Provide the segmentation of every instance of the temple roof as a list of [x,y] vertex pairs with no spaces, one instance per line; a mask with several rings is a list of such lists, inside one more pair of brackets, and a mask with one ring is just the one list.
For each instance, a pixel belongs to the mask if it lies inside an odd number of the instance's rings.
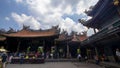
[[83,40],[87,39],[87,35],[79,35],[78,38],[80,41],[85,41]]
[[58,35],[57,30],[58,29],[54,28],[47,30],[39,30],[37,31],[26,29],[23,28],[23,29],[17,32],[13,33],[6,34],[2,34],[3,36],[10,37],[45,37]]
[[82,41],[86,39],[87,37],[87,35],[86,34],[80,35],[82,34],[78,35],[73,35],[73,37],[71,41],[81,42]]
[[86,39],[87,37],[86,32],[83,32],[83,34],[77,34],[73,32],[71,35],[66,34],[64,33],[60,34],[58,39],[55,40],[58,41],[65,41],[76,42],[80,42]]
[[103,3],[106,1],[104,0],[99,0],[96,5],[92,6],[92,8],[90,10],[86,11],[87,15],[89,16],[93,16],[98,12],[100,7],[101,7],[101,3],[103,6]]
[[70,36],[68,36],[67,32],[62,32],[64,33],[61,33],[57,39],[54,40],[59,41],[67,41],[72,39],[72,37]]
[[89,16],[93,16],[91,17],[93,18],[83,23],[81,23],[85,26],[95,28],[99,28],[97,29],[101,28],[101,24],[102,26],[105,22],[106,21],[111,18],[113,17],[111,16],[114,16],[117,12],[116,11],[116,7],[113,3],[113,0],[99,0],[97,4],[95,5],[91,11],[88,11],[87,15]]

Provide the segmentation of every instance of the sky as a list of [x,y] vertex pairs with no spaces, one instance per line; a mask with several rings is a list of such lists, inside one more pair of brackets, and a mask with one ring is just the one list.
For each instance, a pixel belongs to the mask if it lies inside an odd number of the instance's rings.
[[68,32],[69,33],[73,31],[80,33],[88,30],[88,35],[91,35],[93,33],[92,29],[88,29],[80,23],[79,24],[78,19],[83,19],[87,20],[91,18],[85,14],[84,11],[89,9],[90,6],[94,6],[98,1],[99,0],[0,0],[0,29],[10,30],[9,29],[9,28],[13,28],[14,30],[18,30],[22,29],[23,25],[30,26],[30,28],[35,30],[42,29],[42,30],[49,29],[53,26],[57,26],[58,25],[62,32],[64,30]]

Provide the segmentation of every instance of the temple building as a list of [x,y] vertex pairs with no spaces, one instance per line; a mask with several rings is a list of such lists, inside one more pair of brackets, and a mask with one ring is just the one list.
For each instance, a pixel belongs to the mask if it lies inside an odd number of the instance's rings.
[[85,55],[86,51],[85,53],[86,50],[85,49],[81,44],[81,42],[87,38],[86,32],[83,32],[83,34],[78,34],[73,32],[72,35],[72,39],[68,42],[70,43],[68,43],[71,55],[71,57],[75,58],[79,55],[77,54],[81,54],[82,57],[85,57],[86,53]]
[[55,44],[57,47],[57,53],[60,54],[61,49],[63,52],[62,56],[59,58],[68,58],[69,56],[69,48],[68,43],[72,38],[72,37],[67,35],[69,34],[65,31],[62,32],[62,34],[61,32],[59,36],[56,40],[55,38],[56,44]]
[[85,22],[82,22],[83,25],[89,28],[98,29],[99,32],[96,33],[88,38],[82,42],[81,41],[81,45],[86,46],[86,47],[88,51],[87,53],[89,53],[90,58],[93,58],[94,55],[98,55],[100,59],[104,56],[106,59],[107,60],[113,62],[118,59],[115,58],[116,54],[115,51],[117,50],[115,49],[120,49],[120,42],[119,44],[120,40],[120,10],[119,12],[120,8],[120,4],[119,0],[99,0],[98,2],[93,8],[86,12],[88,16],[90,16],[93,18]]
[[22,30],[15,32],[9,33],[11,32],[7,33],[2,33],[0,34],[6,38],[5,42],[7,43],[5,45],[1,45],[3,46],[10,52],[26,52],[28,47],[30,47],[30,51],[35,52],[36,52],[39,46],[43,47],[44,51],[45,54],[47,51],[50,51],[52,46],[54,46],[54,41],[55,43],[54,39],[58,38],[59,34],[57,28],[58,27],[54,27],[50,29],[46,30],[32,30],[25,26],[24,26]]
[[[67,33],[68,32],[63,32],[58,36],[60,37],[56,39],[56,46],[59,48],[56,50],[62,49],[63,50],[63,54],[65,58],[76,58],[78,54],[77,51],[79,48],[80,50],[81,54],[84,58],[86,51],[85,53],[85,48],[81,46],[81,42],[87,38],[86,32],[83,32],[83,34],[77,34],[76,32],[72,32],[69,36]],[[59,52],[59,51],[58,50],[58,52]]]
[[46,55],[49,54],[49,57],[47,58],[51,58],[50,56],[51,52],[53,54],[53,58],[76,58],[77,56],[77,49],[82,47],[80,42],[87,38],[87,37],[86,33],[81,35],[82,34],[76,34],[74,31],[73,33],[69,35],[66,31],[63,31],[61,34],[60,31],[57,26],[50,28],[52,29],[42,30],[33,30],[31,29],[27,26],[23,26],[23,29],[18,31],[14,31],[11,27],[7,32],[0,32],[1,37],[0,38],[0,46],[4,46],[4,48],[8,50],[8,51],[12,53],[19,52],[26,52],[26,54],[29,47],[30,52],[37,52],[38,48],[41,47],[43,48],[43,51],[46,59]]

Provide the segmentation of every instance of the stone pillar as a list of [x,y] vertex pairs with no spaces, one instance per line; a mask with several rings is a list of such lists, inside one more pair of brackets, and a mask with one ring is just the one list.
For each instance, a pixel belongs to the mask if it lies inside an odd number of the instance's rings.
[[91,56],[91,50],[92,49],[88,48],[86,50],[88,58],[88,59],[92,59]]
[[19,52],[21,41],[19,39],[19,42],[17,46],[17,52]]
[[97,56],[99,55],[98,52],[98,50],[96,46],[95,48],[95,52]]
[[67,43],[67,58],[70,58],[69,49],[69,45]]
[[58,41],[54,41],[55,49],[55,59],[58,59],[59,57],[59,42]]
[[44,48],[46,48],[45,44],[45,40],[42,41],[43,49],[44,57],[46,60],[46,49]]

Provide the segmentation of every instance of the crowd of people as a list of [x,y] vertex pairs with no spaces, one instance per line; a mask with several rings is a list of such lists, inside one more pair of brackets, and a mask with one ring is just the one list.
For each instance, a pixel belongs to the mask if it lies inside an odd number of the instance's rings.
[[[6,67],[6,63],[11,63],[11,60],[16,57],[22,60],[20,61],[21,65],[23,63],[23,59],[27,59],[32,58],[32,59],[39,58],[45,58],[45,54],[44,54],[43,50],[39,49],[38,50],[37,52],[33,52],[27,51],[26,53],[24,52],[8,53],[4,51],[2,52],[0,52],[0,62],[1,60],[0,65],[1,63],[0,67],[5,68]],[[96,64],[99,64],[100,61],[107,61],[108,59],[105,55],[104,53],[102,56],[95,55],[94,57]],[[87,55],[83,57],[81,54],[81,53],[80,49],[77,49],[77,57],[75,57],[79,59],[79,61],[85,60],[86,62],[89,58],[89,56],[87,56]],[[53,59],[55,55],[55,50],[53,47],[53,50],[52,48],[50,52],[46,52],[46,58],[52,58]],[[115,53],[117,53],[115,55],[117,59],[117,62],[120,63],[120,50],[118,49],[117,48]],[[59,49],[59,58],[61,58],[65,55],[63,55],[63,50],[61,49]]]
[[[91,54],[89,54],[85,56],[81,55],[81,53],[79,49],[77,49],[77,52],[78,56],[77,57],[79,60],[80,62],[82,60],[88,62],[89,58],[91,60],[92,59],[93,60],[94,59],[96,64],[98,65],[100,62],[108,62],[112,60],[107,56],[104,54],[101,55],[95,54],[90,57],[89,55]],[[113,56],[115,60],[113,61],[116,61],[119,65],[120,63],[120,50],[117,48]]]

